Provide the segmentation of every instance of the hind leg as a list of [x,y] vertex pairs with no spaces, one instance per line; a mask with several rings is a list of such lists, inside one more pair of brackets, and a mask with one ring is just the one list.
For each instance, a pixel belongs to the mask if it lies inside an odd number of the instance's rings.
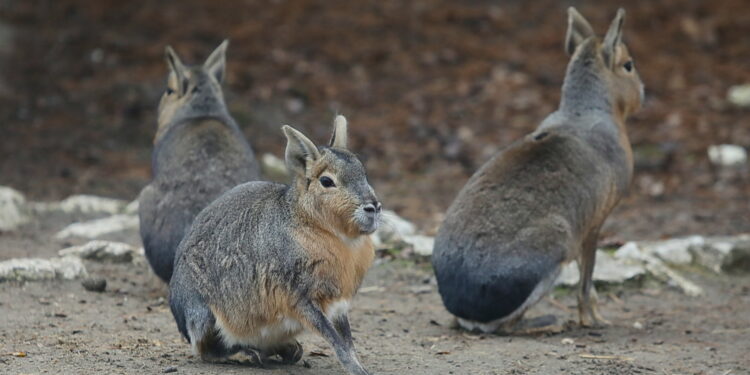
[[224,362],[231,356],[240,352],[247,352],[248,348],[238,345],[227,345],[222,338],[216,325],[216,318],[208,307],[198,295],[179,287],[173,287],[170,296],[170,302],[173,313],[178,321],[178,325],[185,336],[192,345],[193,353],[199,356],[206,362]]
[[293,364],[299,361],[304,353],[302,345],[296,340],[291,341],[269,352],[267,356],[279,355],[283,364]]
[[596,256],[596,246],[599,232],[599,228],[591,231],[585,240],[582,247],[578,262],[580,278],[579,283],[578,301],[579,319],[580,325],[585,327],[594,326],[611,325],[611,323],[602,317],[598,310],[597,303],[597,296],[595,288],[593,284],[593,273]]

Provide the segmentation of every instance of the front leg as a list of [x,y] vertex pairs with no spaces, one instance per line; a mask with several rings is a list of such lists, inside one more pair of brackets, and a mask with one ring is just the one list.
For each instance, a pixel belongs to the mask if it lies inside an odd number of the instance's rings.
[[[360,363],[358,359],[353,345],[349,328],[348,319],[345,319],[342,324],[341,319],[337,319],[336,325],[330,320],[316,304],[309,302],[302,306],[301,313],[308,326],[316,331],[332,346],[336,353],[337,357],[345,369],[352,375],[371,375]],[[343,334],[338,331],[342,329]]]
[[334,326],[348,348],[354,349],[353,339],[347,314],[341,314],[334,318],[333,321]]

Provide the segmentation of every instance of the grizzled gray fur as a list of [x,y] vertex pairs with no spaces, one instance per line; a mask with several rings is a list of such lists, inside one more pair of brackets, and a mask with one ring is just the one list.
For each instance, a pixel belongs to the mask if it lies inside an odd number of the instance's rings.
[[287,166],[294,176],[291,186],[266,182],[248,182],[229,191],[200,213],[179,249],[170,288],[169,303],[180,332],[192,344],[194,352],[209,361],[221,360],[236,353],[244,353],[261,362],[277,354],[286,364],[300,360],[302,348],[295,338],[304,328],[313,330],[328,341],[349,373],[363,375],[368,373],[360,363],[355,352],[347,315],[348,307],[374,257],[374,250],[369,235],[378,228],[381,206],[368,182],[363,164],[346,148],[346,119],[338,115],[330,147],[317,148],[302,134],[288,126],[283,128],[288,140],[286,155]]
[[444,304],[464,328],[483,331],[510,330],[528,308],[548,293],[559,273],[562,264],[575,259],[581,271],[581,283],[578,296],[580,324],[607,323],[597,312],[591,279],[599,230],[608,214],[628,189],[632,173],[632,154],[625,127],[625,119],[641,105],[643,87],[626,47],[620,40],[624,11],[620,9],[603,41],[596,37],[587,21],[574,9],[570,7],[566,51],[572,55],[567,71],[559,109],[546,118],[536,131],[501,151],[479,169],[466,184],[450,207],[436,239],[432,261]]
[[148,261],[157,275],[167,283],[171,278],[175,251],[196,215],[222,193],[241,183],[259,179],[259,168],[250,146],[228,111],[224,102],[221,86],[225,73],[225,51],[228,42],[224,41],[211,55],[202,66],[185,66],[169,46],[166,50],[166,58],[170,71],[167,88],[160,101],[158,125],[152,159],[153,181],[141,191],[139,199],[140,232]]

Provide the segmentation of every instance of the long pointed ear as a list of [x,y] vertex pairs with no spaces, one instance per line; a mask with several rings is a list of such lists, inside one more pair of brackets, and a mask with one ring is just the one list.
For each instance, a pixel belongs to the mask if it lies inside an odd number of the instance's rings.
[[229,42],[226,38],[211,54],[206,60],[203,65],[204,69],[210,74],[214,76],[219,83],[222,83],[225,76],[226,57],[226,51]]
[[298,176],[306,177],[308,169],[311,163],[319,158],[320,154],[316,146],[304,135],[290,126],[284,125],[282,129],[287,139],[287,144],[285,154],[285,160],[287,168]]
[[173,74],[174,72],[177,83],[177,90],[180,96],[184,95],[187,88],[187,82],[185,72],[186,69],[179,57],[170,45],[165,48],[165,58],[168,66]]
[[611,69],[614,67],[616,55],[617,47],[621,42],[622,36],[622,30],[625,14],[625,10],[621,7],[617,13],[608,30],[603,42],[603,47],[602,51],[605,64]]
[[565,40],[565,50],[568,55],[572,56],[577,46],[590,37],[595,36],[593,29],[587,20],[573,7],[568,7],[568,27]]
[[334,128],[332,136],[330,142],[329,146],[331,147],[345,149],[347,148],[347,122],[346,118],[342,115],[337,115],[334,121]]

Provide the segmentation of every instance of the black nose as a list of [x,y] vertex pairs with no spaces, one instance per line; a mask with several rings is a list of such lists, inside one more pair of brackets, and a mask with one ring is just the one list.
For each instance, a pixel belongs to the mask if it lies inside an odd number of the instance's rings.
[[376,213],[380,212],[382,206],[380,202],[374,201],[374,202],[366,204],[363,208],[365,212],[373,214]]

